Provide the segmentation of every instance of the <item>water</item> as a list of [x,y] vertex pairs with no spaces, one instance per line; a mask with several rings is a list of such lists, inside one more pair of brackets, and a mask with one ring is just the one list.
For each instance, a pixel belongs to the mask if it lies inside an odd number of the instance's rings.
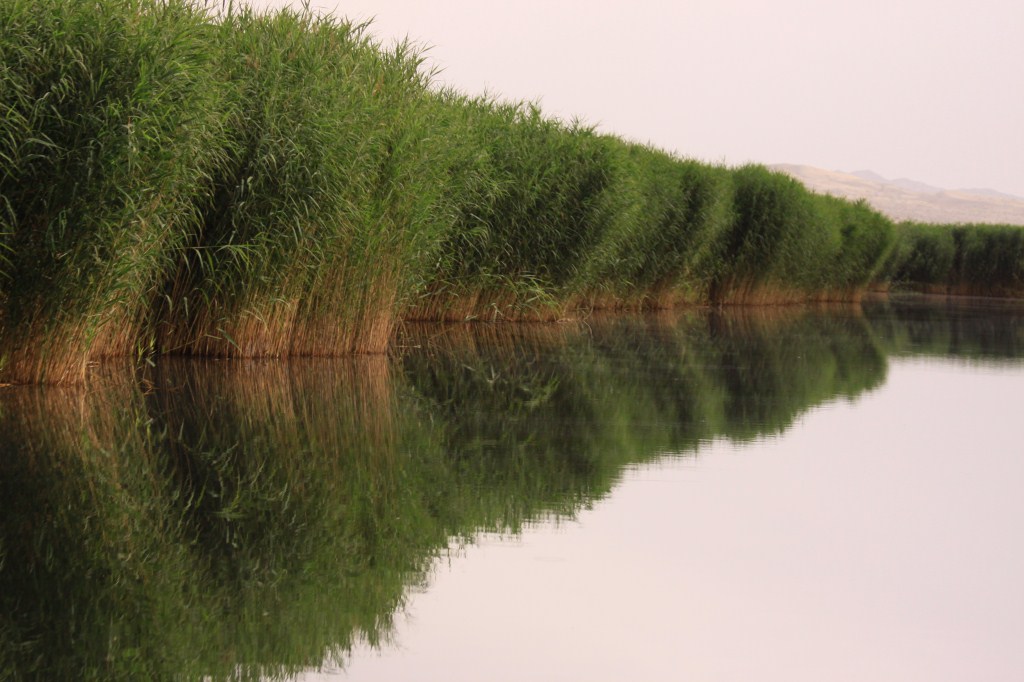
[[1024,586],[1024,447],[1018,400],[1024,388],[1024,315],[1019,307],[866,304],[863,311],[793,309],[591,321],[591,325],[410,330],[401,358],[350,361],[270,363],[163,363],[146,377],[112,375],[92,392],[10,388],[0,395],[0,491],[5,511],[0,527],[0,678],[439,680],[567,679],[1013,680],[1024,667]]

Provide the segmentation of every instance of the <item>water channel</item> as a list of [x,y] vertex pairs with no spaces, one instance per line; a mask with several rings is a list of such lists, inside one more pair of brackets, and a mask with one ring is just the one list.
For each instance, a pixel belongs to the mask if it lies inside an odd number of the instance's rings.
[[555,325],[409,326],[393,357],[255,362],[162,360],[143,372],[103,366],[89,389],[4,388],[0,396],[0,679],[371,680],[1014,680],[1024,665],[1024,449],[1024,306],[989,302],[871,301],[857,307],[700,310],[670,316],[612,317]]

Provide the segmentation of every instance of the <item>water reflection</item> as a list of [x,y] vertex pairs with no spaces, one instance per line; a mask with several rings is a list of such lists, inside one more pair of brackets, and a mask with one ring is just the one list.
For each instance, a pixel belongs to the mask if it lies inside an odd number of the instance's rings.
[[664,456],[693,454],[715,439],[749,440],[784,431],[808,408],[836,398],[853,399],[885,381],[887,355],[924,353],[1010,361],[1022,356],[1022,315],[882,303],[855,309],[695,312],[679,316],[597,318],[585,325],[409,327],[397,358],[276,362],[162,362],[144,377],[112,370],[87,390],[6,388],[0,395],[0,638],[0,679],[281,679],[326,660],[342,660],[355,641],[385,642],[409,588],[423,583],[435,555],[483,530],[514,532],[541,518],[573,515],[610,491],[626,466]]
[[936,299],[916,297],[875,300],[864,304],[864,311],[871,321],[871,326],[887,355],[941,357],[994,362],[1019,360],[1024,354],[1024,305],[1019,301],[1009,301],[978,299]]

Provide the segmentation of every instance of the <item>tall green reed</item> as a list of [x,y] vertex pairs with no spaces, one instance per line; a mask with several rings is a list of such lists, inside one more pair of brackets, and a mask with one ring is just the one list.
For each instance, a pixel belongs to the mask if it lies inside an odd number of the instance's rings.
[[962,225],[933,225],[907,222],[899,224],[897,247],[886,263],[886,270],[894,286],[926,292],[966,295],[1024,297],[1024,227],[1007,225],[970,224]]
[[725,261],[713,283],[712,298],[727,302],[766,302],[804,296],[814,291],[820,284],[822,260],[831,260],[838,246],[830,231],[817,224],[812,195],[797,181],[782,173],[770,171],[764,167],[751,165],[734,171],[734,222],[729,231],[723,256]]
[[0,5],[0,42],[4,115],[0,121],[0,234],[0,282],[0,345],[8,357],[6,371],[11,380],[28,382],[80,380],[90,358],[137,352],[151,304],[178,251],[199,222],[195,199],[209,193],[211,175],[222,161],[218,75],[210,66],[215,43],[209,15],[202,6],[185,0],[11,1]]
[[826,263],[823,272],[824,278],[821,287],[826,295],[833,295],[846,300],[855,299],[872,284],[884,278],[883,265],[896,243],[895,226],[891,220],[872,208],[864,201],[851,202],[831,196],[816,196],[819,215],[831,225],[830,229],[837,230],[840,238],[839,248],[832,263]]
[[429,318],[491,316],[558,315],[557,307],[600,232],[600,198],[610,185],[610,146],[594,130],[577,122],[567,124],[543,116],[536,104],[499,102],[489,98],[468,99],[450,95],[443,100],[448,112],[446,133],[457,138],[448,171],[451,222],[439,245],[434,271],[428,276],[426,296],[410,315]]
[[791,177],[755,164],[734,171],[734,222],[726,240],[721,267],[713,280],[711,299],[724,302],[764,303],[822,299],[851,300],[878,276],[879,265],[891,249],[894,238],[892,222],[863,203],[852,204],[844,200],[812,193]]
[[730,175],[726,169],[676,157],[651,147],[619,143],[620,166],[607,197],[611,226],[602,232],[602,239],[588,255],[579,286],[588,293],[591,304],[634,305],[660,307],[683,301],[695,302],[706,300],[708,283],[718,264],[724,235],[732,220],[732,187]]
[[162,344],[164,352],[246,356],[327,355],[364,350],[382,350],[389,336],[397,301],[407,286],[406,262],[418,252],[431,215],[426,208],[438,193],[425,175],[424,130],[417,118],[428,76],[420,71],[418,55],[406,44],[386,50],[369,39],[364,27],[305,10],[259,13],[244,7],[222,21],[223,61],[231,104],[226,142],[230,163],[215,181],[216,192],[203,210],[204,222],[168,293]]
[[96,358],[156,352],[224,356],[336,355],[383,351],[402,319],[463,319],[471,317],[559,318],[580,308],[850,298],[878,276],[878,265],[892,241],[891,223],[866,207],[812,194],[792,179],[756,166],[732,170],[691,161],[544,115],[538,106],[437,90],[417,48],[405,42],[385,48],[362,25],[304,9],[263,12],[231,5],[215,16],[198,0],[13,1],[3,4],[3,117],[0,139],[0,369],[14,382],[79,381]]
[[1024,295],[1024,227],[1005,225],[965,225],[955,230],[954,234],[958,237],[958,248],[961,255],[958,287],[964,293],[986,295],[1020,297]]

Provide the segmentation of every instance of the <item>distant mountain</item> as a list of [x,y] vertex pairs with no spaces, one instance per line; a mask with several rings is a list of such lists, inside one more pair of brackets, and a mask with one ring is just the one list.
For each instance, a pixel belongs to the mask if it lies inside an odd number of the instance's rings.
[[861,170],[852,172],[849,174],[866,180],[878,182],[888,182],[888,180],[882,176],[870,170]]
[[849,172],[830,171],[803,165],[779,164],[771,167],[786,173],[801,181],[812,191],[853,199],[864,199],[877,210],[897,220],[909,220],[937,223],[992,223],[1024,225],[1024,198],[1014,196],[988,189],[969,189],[947,190],[904,178],[891,180],[869,170]]
[[1008,199],[1019,201],[1024,201],[1024,198],[995,190],[983,188],[971,188],[960,190],[962,192],[997,198]]
[[942,192],[942,189],[923,183],[906,178],[888,179],[875,172],[868,170],[855,171],[850,174],[872,182],[896,186],[913,192],[929,194],[936,194]]

